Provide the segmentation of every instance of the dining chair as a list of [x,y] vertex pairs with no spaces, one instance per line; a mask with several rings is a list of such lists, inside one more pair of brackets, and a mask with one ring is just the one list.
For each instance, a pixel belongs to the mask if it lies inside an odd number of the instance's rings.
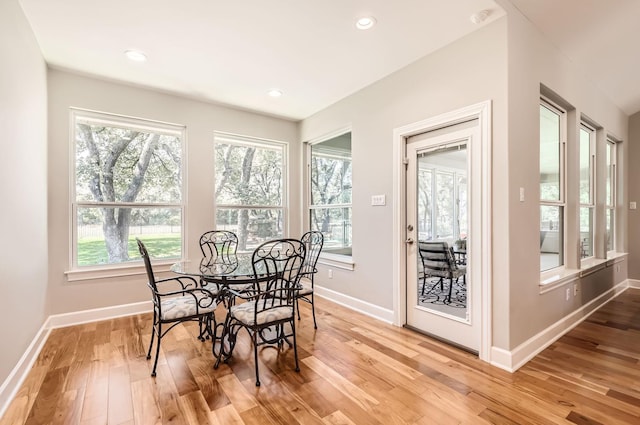
[[[224,266],[230,267],[238,263],[235,257],[238,245],[238,240],[237,236],[234,232],[226,230],[212,230],[202,234],[199,240],[199,244],[203,257],[203,261],[220,264]],[[211,291],[214,295],[218,295],[221,288],[219,284],[200,277],[200,283],[202,287]],[[200,324],[201,332],[207,326],[201,319]]]
[[435,283],[440,285],[441,292],[443,289],[443,280],[448,278],[449,282],[448,294],[444,299],[445,303],[451,302],[451,297],[453,285],[453,280],[462,277],[465,284],[466,267],[458,265],[456,261],[452,250],[445,241],[418,241],[418,249],[423,268],[423,283],[421,295],[424,295],[427,277],[437,277],[440,279]]
[[200,238],[199,242],[203,257],[212,258],[219,257],[226,258],[235,254],[238,246],[238,239],[235,233],[231,231],[221,230],[206,231]]
[[286,343],[294,348],[295,371],[299,372],[295,325],[296,292],[299,279],[299,271],[305,259],[305,246],[300,240],[284,238],[265,242],[256,248],[251,256],[254,273],[254,282],[253,289],[249,291],[237,291],[231,288],[225,289],[233,298],[244,301],[229,305],[225,322],[225,339],[229,345],[228,349],[220,350],[214,367],[217,368],[223,356],[226,355],[225,362],[230,358],[238,333],[242,329],[246,329],[253,343],[256,381],[256,386],[260,386],[258,352],[258,347],[267,344],[271,345],[276,344],[279,350]]
[[[218,303],[218,297],[207,289],[200,287],[195,279],[189,276],[181,276],[158,280],[155,277],[152,267],[149,254],[145,245],[140,239],[136,238],[138,248],[144,262],[148,280],[147,286],[151,289],[153,305],[153,326],[150,343],[146,359],[150,359],[155,336],[157,340],[154,363],[151,376],[155,378],[161,342],[162,338],[172,329],[179,324],[188,321],[197,321],[205,326],[200,326],[200,333],[197,339],[203,340],[212,333],[211,323],[215,322],[214,311]],[[163,325],[168,325],[167,329],[163,329]]]
[[301,242],[305,245],[306,253],[305,260],[300,271],[299,289],[296,298],[296,307],[299,321],[300,319],[300,313],[298,303],[299,299],[311,304],[314,325],[314,329],[317,329],[314,301],[314,277],[317,272],[316,264],[323,246],[324,235],[319,231],[308,231],[302,235]]

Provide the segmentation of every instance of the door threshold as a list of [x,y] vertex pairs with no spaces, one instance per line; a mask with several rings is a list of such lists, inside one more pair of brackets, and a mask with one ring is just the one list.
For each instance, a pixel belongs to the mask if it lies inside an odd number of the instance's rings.
[[403,327],[415,332],[444,343],[448,345],[479,357],[479,352],[441,337],[424,331],[420,329],[404,323]]

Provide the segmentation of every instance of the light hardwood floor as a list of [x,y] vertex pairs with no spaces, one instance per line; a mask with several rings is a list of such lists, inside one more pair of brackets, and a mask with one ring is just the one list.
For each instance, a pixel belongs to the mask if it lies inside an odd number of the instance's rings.
[[292,349],[263,348],[260,353],[262,387],[255,387],[252,348],[244,331],[232,361],[214,370],[209,343],[196,340],[197,324],[181,325],[165,336],[156,379],[150,377],[150,361],[146,361],[146,348],[149,340],[151,315],[141,315],[54,330],[29,375],[2,419],[0,424],[289,424],[533,424],[640,424],[640,290],[628,289],[512,375],[480,361],[476,357],[410,331],[381,323],[321,299],[317,300],[318,330],[314,331],[307,303],[302,304],[303,319],[297,323],[301,373],[294,372]]

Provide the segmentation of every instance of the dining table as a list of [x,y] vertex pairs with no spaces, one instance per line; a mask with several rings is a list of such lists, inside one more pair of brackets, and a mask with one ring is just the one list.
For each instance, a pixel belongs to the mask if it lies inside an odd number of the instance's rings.
[[[236,303],[236,294],[252,290],[261,280],[261,276],[268,276],[267,270],[263,270],[264,262],[253,263],[253,252],[238,252],[234,254],[227,254],[214,257],[203,257],[193,260],[185,260],[174,263],[170,269],[173,273],[199,278],[202,286],[210,290],[219,297],[219,301],[227,310]],[[229,333],[225,321],[218,323],[214,317],[214,323],[207,325],[209,335],[213,342],[212,350],[213,356],[217,359],[216,365],[223,359],[227,359],[231,357],[236,340],[229,340]],[[264,340],[269,338],[265,335],[260,335]]]

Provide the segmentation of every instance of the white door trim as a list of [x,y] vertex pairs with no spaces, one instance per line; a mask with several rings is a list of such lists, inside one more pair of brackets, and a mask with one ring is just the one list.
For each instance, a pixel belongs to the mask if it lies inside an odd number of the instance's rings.
[[406,270],[405,237],[406,219],[404,211],[406,200],[406,183],[404,177],[404,163],[406,139],[411,136],[472,119],[477,118],[479,122],[481,138],[481,157],[482,177],[481,181],[482,199],[481,209],[482,217],[480,230],[482,253],[476,257],[481,277],[481,318],[479,359],[490,362],[492,334],[492,303],[491,266],[492,262],[491,225],[491,174],[492,170],[491,157],[491,121],[491,100],[487,101],[472,105],[394,129],[393,140],[393,241],[393,267],[394,285],[393,290],[394,324],[400,327],[406,323]]

